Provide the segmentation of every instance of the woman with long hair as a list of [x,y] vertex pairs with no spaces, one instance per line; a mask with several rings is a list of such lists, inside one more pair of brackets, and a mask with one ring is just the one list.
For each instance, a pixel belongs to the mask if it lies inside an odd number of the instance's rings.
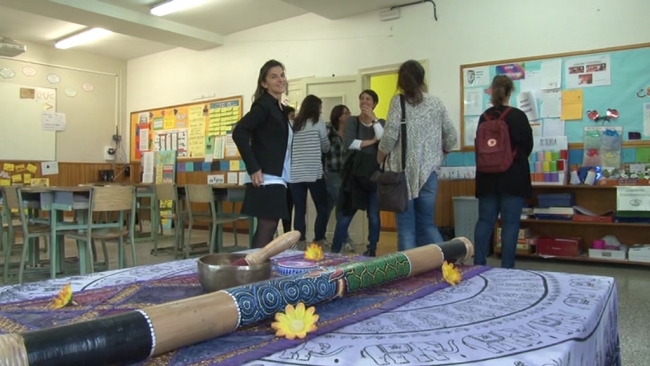
[[289,185],[295,208],[294,228],[301,232],[299,250],[306,239],[306,222],[305,224],[307,193],[309,192],[315,205],[317,213],[314,228],[314,241],[322,246],[324,242],[327,225],[327,189],[323,174],[322,155],[330,150],[330,144],[327,136],[325,124],[320,118],[322,111],[322,100],[314,95],[307,95],[303,100],[293,123],[294,136],[292,148],[291,177]]
[[[456,131],[444,105],[440,99],[427,93],[425,78],[425,70],[419,62],[410,59],[399,67],[397,86],[401,93],[392,98],[389,109],[388,118],[383,137],[379,145],[378,162],[382,164],[390,153],[387,165],[389,171],[401,171],[401,161],[405,159],[405,173],[409,199],[407,210],[396,214],[398,237],[398,250],[401,251],[429,244],[442,242],[443,239],[434,221],[439,172],[446,152],[450,151],[457,143]],[[405,114],[406,136],[406,154],[402,157],[401,132],[401,121],[403,111]],[[404,99],[404,112],[401,105],[400,98]]]
[[263,247],[273,239],[279,220],[289,218],[286,196],[291,164],[291,144],[293,133],[291,126],[281,103],[281,99],[286,90],[287,81],[283,64],[275,60],[269,60],[260,69],[253,103],[250,110],[234,127],[232,137],[246,166],[248,174],[245,181],[245,195],[241,213],[257,218],[257,226],[252,245],[257,248]]
[[498,75],[492,80],[490,100],[493,106],[487,109],[479,119],[479,127],[488,120],[501,119],[507,124],[511,148],[517,152],[509,168],[501,173],[490,173],[482,172],[478,168],[476,174],[476,196],[479,201],[479,217],[475,229],[475,254],[474,263],[478,265],[486,265],[488,248],[497,219],[500,214],[501,228],[501,267],[506,268],[513,268],[515,264],[515,255],[522,210],[526,199],[532,197],[532,189],[528,159],[533,147],[533,138],[532,129],[526,114],[519,109],[511,106],[509,102],[514,90],[514,85],[511,79],[504,75]]
[[[347,119],[350,117],[350,111],[348,107],[344,105],[337,105],[332,110],[330,114],[330,121],[327,127],[327,133],[330,144],[330,151],[325,156],[325,164],[326,180],[328,195],[328,204],[327,215],[330,219],[332,210],[338,205],[338,200],[341,181],[341,173],[344,167],[345,151],[343,144],[343,133]],[[354,251],[353,245],[348,233],[345,242],[345,251]],[[335,214],[335,218],[338,217],[338,208]]]

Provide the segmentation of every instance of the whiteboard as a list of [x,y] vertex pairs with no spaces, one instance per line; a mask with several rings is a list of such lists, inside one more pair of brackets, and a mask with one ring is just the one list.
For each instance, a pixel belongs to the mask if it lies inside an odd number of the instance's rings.
[[43,131],[41,127],[41,119],[43,111],[56,112],[56,89],[29,87],[0,81],[0,159],[5,160],[28,161],[56,161],[56,131]]

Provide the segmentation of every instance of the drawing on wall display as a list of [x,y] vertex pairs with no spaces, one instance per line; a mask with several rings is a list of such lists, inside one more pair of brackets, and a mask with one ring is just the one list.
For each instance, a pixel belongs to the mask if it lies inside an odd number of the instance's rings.
[[64,91],[65,95],[69,97],[75,97],[77,94],[76,90],[72,88],[65,88]]
[[[570,274],[522,272],[514,280],[509,271],[496,268],[475,276],[455,286],[418,298],[398,308],[311,339],[305,343],[245,365],[275,366],[279,364],[306,365],[360,364],[367,365],[437,365],[478,363],[488,366],[514,365],[559,366],[590,363],[599,346],[601,360],[614,359],[618,353],[618,341],[616,323],[616,305],[598,300],[616,296],[611,278],[598,277],[574,279]],[[549,355],[565,353],[567,344],[571,344],[571,360]],[[610,344],[596,344],[596,334],[605,334]],[[581,313],[589,308],[596,317],[588,321]]]
[[55,84],[60,82],[60,77],[56,74],[50,73],[52,74],[48,74],[46,78],[50,84]]
[[32,77],[36,75],[37,74],[37,70],[36,69],[32,67],[26,66],[27,67],[23,67],[22,71],[24,75],[28,77]]
[[489,72],[489,67],[477,67],[475,68],[467,69],[464,74],[464,83],[466,87],[477,87],[490,85],[491,82]]
[[94,89],[94,85],[90,83],[87,82],[82,85],[83,90],[87,92],[92,92]]
[[1,76],[5,79],[9,79],[14,77],[15,76],[15,72],[12,69],[8,68],[3,68],[1,69],[0,70],[0,76]]
[[565,64],[565,70],[566,88],[579,88],[611,85],[611,60],[609,55],[594,56],[579,58],[572,58],[567,60]]

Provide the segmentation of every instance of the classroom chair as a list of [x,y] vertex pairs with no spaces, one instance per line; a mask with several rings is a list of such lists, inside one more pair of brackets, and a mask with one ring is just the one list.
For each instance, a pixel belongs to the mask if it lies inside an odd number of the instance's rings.
[[24,204],[20,187],[16,186],[6,186],[2,187],[3,205],[3,210],[5,210],[5,217],[12,217],[12,211],[17,211],[16,217],[20,220],[20,225],[14,225],[12,224],[7,226],[8,233],[5,247],[4,276],[3,280],[5,284],[9,276],[9,271],[12,248],[15,243],[15,239],[17,235],[22,236],[23,240],[18,278],[18,283],[22,285],[27,258],[30,253],[37,253],[36,243],[35,239],[43,238],[47,241],[50,237],[50,226],[45,224],[35,222],[27,213],[27,209]]
[[[87,250],[93,245],[94,240],[100,240],[107,270],[109,261],[106,245],[106,240],[118,240],[118,268],[125,268],[124,238],[128,239],[131,245],[133,266],[137,265],[134,234],[136,205],[134,186],[115,185],[113,186],[93,187],[90,195],[88,215],[84,220],[87,226],[86,228],[77,232],[65,232],[66,237],[77,240],[80,263],[80,268],[90,268],[89,274],[94,271],[94,259],[91,251]],[[108,217],[117,214],[117,220],[94,221],[92,217],[95,213],[99,215],[104,214]],[[90,255],[89,266],[85,263]]]
[[[183,212],[181,212],[181,206],[179,200],[176,184],[165,183],[154,185],[154,200],[157,223],[161,236],[164,232],[162,220],[171,220],[174,231],[174,241],[173,248],[174,258],[177,258],[178,248],[183,248],[182,241],[184,234]],[[158,230],[154,230],[155,224],[152,222],[152,232],[154,236],[154,244],[153,255],[157,255],[158,247]],[[171,201],[171,209],[167,210],[162,207],[162,201]]]
[[[188,240],[186,245],[184,245],[184,252],[185,258],[189,257],[189,248],[191,243],[192,231],[195,223],[199,222],[209,225],[210,240],[208,244],[210,253],[219,252],[224,252],[222,232],[223,230],[223,224],[235,222],[240,219],[236,216],[217,212],[217,208],[212,188],[210,185],[185,184],[186,198],[186,209],[188,217]],[[207,204],[209,210],[205,211],[198,211],[192,204]],[[217,233],[221,227],[221,233]]]

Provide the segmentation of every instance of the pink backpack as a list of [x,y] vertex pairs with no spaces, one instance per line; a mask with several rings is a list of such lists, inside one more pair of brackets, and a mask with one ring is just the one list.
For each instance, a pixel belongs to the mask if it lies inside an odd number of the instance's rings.
[[506,171],[512,164],[516,155],[516,150],[512,150],[510,139],[508,126],[505,121],[505,117],[512,108],[508,108],[500,114],[498,118],[493,118],[486,113],[483,114],[485,121],[479,124],[475,141],[476,157],[476,168],[478,172],[489,173],[500,173]]

